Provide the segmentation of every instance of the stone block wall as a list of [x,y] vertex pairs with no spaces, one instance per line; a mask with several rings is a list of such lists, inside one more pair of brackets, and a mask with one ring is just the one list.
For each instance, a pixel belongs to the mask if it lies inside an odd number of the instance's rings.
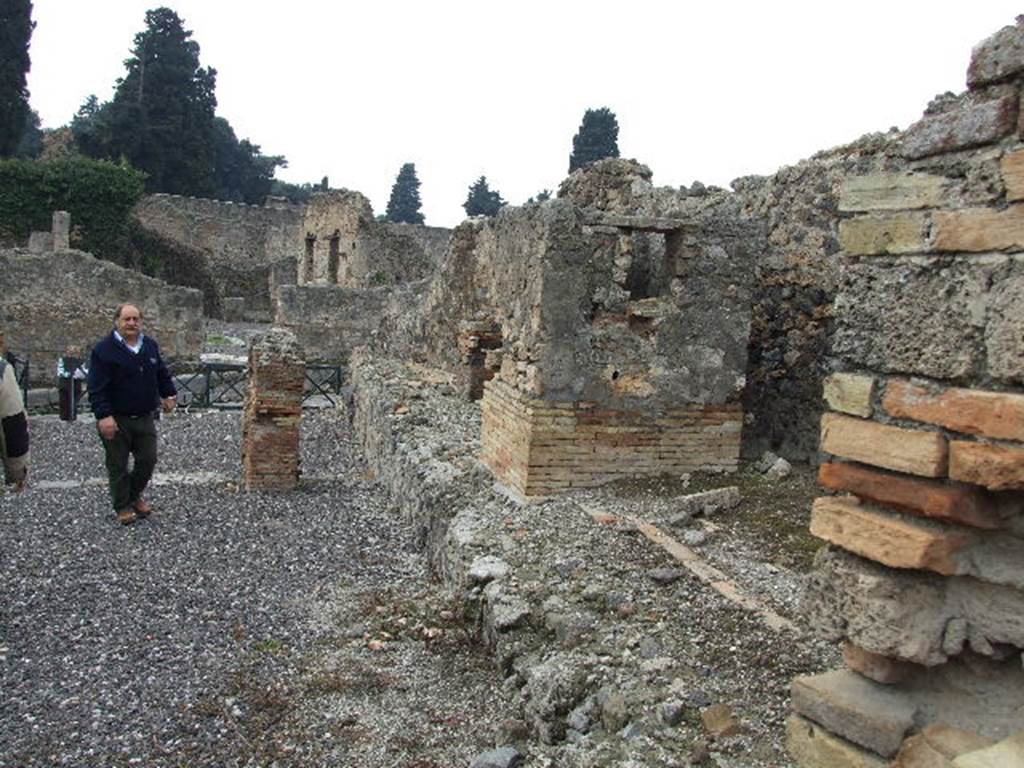
[[305,363],[295,336],[285,329],[274,328],[252,342],[249,355],[249,383],[243,419],[242,462],[243,483],[246,490],[291,490],[297,486],[300,472],[299,438],[305,377]]
[[[348,288],[369,288],[406,283],[427,276],[440,260],[450,234],[448,229],[378,222],[367,199],[358,192],[339,190],[315,194],[307,206],[271,198],[265,207],[163,194],[146,196],[134,209],[133,216],[145,230],[201,255],[217,291],[212,306],[225,307],[225,299],[242,299],[246,320],[270,320],[277,310],[274,304],[277,288],[286,285],[337,285]],[[318,358],[332,355],[330,348],[314,352]],[[227,301],[227,306],[237,308],[238,301]]]
[[838,286],[839,262],[840,186],[847,177],[869,173],[898,170],[906,164],[897,151],[898,133],[868,135],[850,144],[822,152],[767,177],[746,177],[733,182],[741,217],[763,227],[763,236],[758,244],[757,274],[751,310],[751,325],[747,379],[743,399],[748,418],[744,431],[744,453],[752,458],[769,449],[792,460],[817,461],[822,380],[831,372],[832,306]]
[[272,310],[270,287],[272,273],[294,269],[301,246],[302,206],[278,202],[267,206],[260,206],[163,194],[147,195],[136,206],[132,214],[142,227],[174,243],[179,243],[204,255],[220,298],[240,297],[245,299],[249,314],[255,318],[268,317]]
[[353,349],[369,344],[383,323],[390,292],[388,288],[359,289],[328,285],[283,285],[277,289],[275,324],[292,332],[296,337],[310,362],[344,363]]
[[69,249],[57,253],[35,254],[23,249],[0,250],[0,272],[5,290],[0,295],[0,324],[6,331],[8,348],[21,357],[30,356],[32,386],[52,386],[56,373],[57,358],[63,356],[86,357],[93,344],[113,329],[113,311],[120,303],[133,302],[143,311],[143,331],[157,339],[166,358],[197,359],[201,350],[204,336],[203,301],[201,292],[195,289],[178,287],[96,258],[87,253]]
[[[940,98],[903,136],[900,147],[906,170],[852,176],[843,183],[839,200],[842,256],[835,306],[834,354],[839,371],[824,382],[828,409],[821,419],[821,485],[835,493],[814,502],[810,530],[829,545],[819,555],[805,601],[810,620],[824,636],[844,643],[845,669],[794,680],[790,746],[800,765],[955,765],[1024,764],[1024,751],[1003,743],[1011,762],[991,763],[961,754],[1024,732],[1024,266],[1024,217],[1018,171],[1024,161],[1024,127],[1018,123],[1018,107],[1024,75],[1024,25],[1006,28],[974,48],[965,95]],[[942,753],[944,762],[922,762],[951,731],[962,746]]]

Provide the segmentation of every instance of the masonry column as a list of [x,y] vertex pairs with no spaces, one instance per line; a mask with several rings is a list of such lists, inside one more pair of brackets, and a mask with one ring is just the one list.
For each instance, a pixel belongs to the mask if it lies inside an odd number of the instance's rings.
[[64,251],[70,249],[70,213],[66,211],[55,211],[52,216],[52,227],[53,251]]
[[299,429],[301,421],[305,363],[295,337],[289,330],[274,328],[253,342],[249,355],[250,380],[243,421],[242,461],[245,490],[290,490],[297,486],[299,474]]

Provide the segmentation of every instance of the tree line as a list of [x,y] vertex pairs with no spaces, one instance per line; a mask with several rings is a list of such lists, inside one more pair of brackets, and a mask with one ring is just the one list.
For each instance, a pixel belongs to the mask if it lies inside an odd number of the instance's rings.
[[[31,0],[2,0],[0,8],[0,82],[0,158],[55,159],[72,155],[129,166],[143,174],[144,190],[261,204],[269,194],[304,203],[313,192],[329,188],[326,177],[318,184],[290,184],[274,178],[277,169],[287,167],[285,156],[264,154],[259,145],[238,136],[227,119],[216,114],[216,69],[201,66],[199,45],[176,12],[164,6],[145,12],[144,29],[135,35],[130,57],[124,61],[125,74],[116,81],[113,97],[105,103],[89,95],[67,126],[44,132],[38,116],[30,106],[26,79],[30,66],[29,46],[33,29]],[[618,157],[616,116],[607,108],[588,109],[572,144],[569,172],[603,157]],[[403,163],[393,184],[384,220],[423,225],[419,181],[414,163]],[[467,216],[493,216],[507,203],[497,190],[492,190],[484,175],[470,185],[464,206]],[[546,189],[527,202],[539,202],[551,197]]]
[[[570,173],[598,160],[609,157],[619,157],[617,118],[610,109],[604,107],[597,109],[587,109],[579,129],[572,142],[573,148],[569,162]],[[406,163],[401,168],[392,189],[385,218],[389,221],[419,224],[423,224],[423,217],[420,211],[419,183],[413,163]],[[490,189],[486,176],[481,176],[470,186],[463,207],[468,216],[493,216],[507,204],[498,191]],[[543,202],[551,197],[551,190],[545,189],[535,196],[528,199],[527,203]]]

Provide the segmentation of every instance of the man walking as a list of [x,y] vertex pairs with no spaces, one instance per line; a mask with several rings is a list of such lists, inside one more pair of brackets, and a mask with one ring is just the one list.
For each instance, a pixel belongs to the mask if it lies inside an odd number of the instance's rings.
[[[164,411],[171,412],[176,405],[176,391],[155,340],[142,334],[141,310],[131,304],[121,304],[114,313],[115,329],[95,345],[90,356],[88,382],[90,406],[96,418],[98,431],[104,448],[111,500],[119,523],[128,525],[151,514],[152,508],[142,495],[152,475],[157,459],[157,437],[153,415],[162,401]],[[129,456],[135,459],[129,472]]]
[[20,390],[15,375],[14,367],[0,355],[0,458],[2,458],[4,471],[4,484],[11,486],[14,493],[24,490],[28,469],[29,447],[28,425]]

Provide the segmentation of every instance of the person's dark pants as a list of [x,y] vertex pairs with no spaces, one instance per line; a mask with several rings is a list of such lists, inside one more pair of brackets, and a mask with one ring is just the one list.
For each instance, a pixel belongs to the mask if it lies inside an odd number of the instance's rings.
[[[131,417],[118,415],[114,417],[119,429],[110,441],[100,436],[104,449],[111,501],[116,512],[130,507],[139,499],[150,480],[157,461],[157,435],[153,415]],[[128,467],[130,455],[134,459],[130,472]]]

